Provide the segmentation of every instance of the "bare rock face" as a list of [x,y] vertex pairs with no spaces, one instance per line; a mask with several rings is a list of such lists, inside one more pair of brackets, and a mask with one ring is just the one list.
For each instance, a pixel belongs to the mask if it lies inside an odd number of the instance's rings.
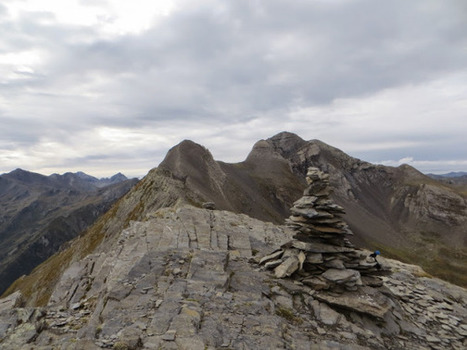
[[23,297],[21,291],[17,291],[12,294],[2,299],[0,299],[0,312],[13,309],[16,307],[20,307],[23,302]]
[[[386,250],[391,256],[421,265],[430,273],[467,287],[467,266],[463,257],[466,253],[467,202],[465,191],[433,180],[406,164],[396,168],[371,164],[352,157],[337,149],[318,140],[305,141],[295,134],[283,132],[270,138],[258,141],[244,162],[230,164],[214,160],[208,149],[189,141],[185,141],[170,150],[161,166],[182,182],[187,189],[197,194],[201,202],[214,201],[218,209],[247,214],[260,220],[283,224],[283,220],[291,215],[290,209],[307,186],[305,179],[309,167],[316,167],[330,175],[329,182],[332,189],[331,198],[339,206],[346,208],[345,220],[354,233],[349,239],[356,245],[374,250]],[[297,214],[302,208],[296,205]],[[442,261],[433,265],[431,261]],[[309,211],[308,215],[318,215]]]
[[[10,303],[9,307],[0,310],[0,348],[11,349],[201,349],[281,349],[402,349],[447,348],[460,349],[466,346],[467,318],[467,291],[436,279],[421,277],[422,269],[386,259],[381,263],[397,270],[393,275],[381,277],[382,286],[375,288],[364,286],[356,292],[344,290],[338,293],[317,289],[292,278],[279,279],[261,266],[289,253],[282,249],[267,257],[273,247],[280,246],[293,239],[294,231],[285,226],[278,226],[226,211],[177,206],[149,211],[143,220],[133,220],[113,237],[102,242],[100,248],[71,264],[64,272],[54,288],[48,304],[42,308],[24,307],[11,307],[11,301],[0,299],[0,305]],[[356,277],[349,273],[358,270],[329,268],[325,273],[333,281],[342,281]],[[305,253],[307,260],[324,261],[327,253]],[[298,253],[294,264],[307,264],[302,255]],[[84,244],[84,237],[73,244]],[[125,199],[135,198],[135,193]]]
[[[283,245],[292,239],[294,232],[289,227],[275,225],[225,211],[179,206],[148,212],[145,219],[132,221],[114,237],[103,242],[99,250],[73,263],[64,271],[54,289],[47,306],[41,308],[23,307],[15,302],[19,294],[0,300],[0,305],[10,305],[0,310],[0,348],[11,349],[160,349],[282,349],[385,349],[464,348],[467,329],[467,291],[439,280],[419,276],[424,271],[395,261],[385,260],[381,263],[398,271],[390,276],[383,276],[380,287],[361,286],[358,291],[343,290],[338,293],[311,287],[306,281],[317,277],[312,276],[300,281],[293,278],[277,279],[273,272],[262,267],[264,263],[271,263],[288,253],[282,248],[271,256],[267,255],[273,247]],[[348,281],[357,277],[358,270],[333,268],[326,269],[324,275],[334,282]],[[325,261],[327,253],[312,253],[296,254],[292,265],[305,268],[307,261]],[[84,244],[86,237],[73,243]]]
[[[221,349],[463,349],[467,347],[467,290],[430,277],[420,267],[378,257],[379,264],[392,270],[392,275],[381,273],[369,251],[357,249],[348,243],[349,232],[343,210],[325,183],[319,183],[320,173],[310,175],[312,182],[298,186],[289,180],[299,178],[282,155],[306,155],[304,163],[318,160],[324,154],[320,144],[299,143],[292,135],[285,134],[260,144],[250,160],[234,166],[214,162],[206,150],[188,142],[181,144],[193,152],[192,162],[184,165],[182,148],[174,150],[163,168],[153,170],[83,235],[73,240],[67,247],[15,284],[11,291],[20,290],[23,300],[17,303],[7,299],[0,300],[0,334],[1,349]],[[294,204],[290,226],[278,225],[223,209],[232,203],[232,208],[249,207],[255,215],[285,207],[265,204],[281,197],[275,189],[276,184],[296,200],[305,189],[305,195]],[[185,178],[185,170],[196,171],[197,162],[204,160],[208,174],[224,173],[219,181],[205,182],[199,189],[193,188],[204,177],[202,171]],[[374,172],[341,156],[331,166],[356,166],[356,172],[368,171],[368,178],[377,178]],[[271,153],[275,164],[261,167]],[[202,202],[216,202],[215,208],[202,208]],[[267,180],[256,182],[263,172],[270,176]],[[274,177],[288,173],[280,182]],[[257,185],[266,190],[258,195]],[[360,215],[354,206],[352,215]],[[354,200],[361,198],[356,190]],[[332,173],[328,182],[334,182]]]

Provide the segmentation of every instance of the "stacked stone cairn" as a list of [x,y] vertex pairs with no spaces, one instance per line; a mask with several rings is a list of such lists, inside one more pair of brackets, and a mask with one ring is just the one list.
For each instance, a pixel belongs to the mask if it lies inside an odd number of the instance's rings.
[[364,285],[363,280],[368,281],[364,284],[378,284],[379,278],[375,277],[370,277],[362,279],[362,275],[378,275],[385,269],[373,258],[369,257],[367,252],[354,248],[346,236],[353,234],[345,221],[341,217],[345,212],[343,208],[332,201],[329,197],[332,192],[329,183],[329,175],[314,167],[309,167],[306,178],[308,186],[305,190],[303,197],[296,201],[291,209],[291,216],[285,223],[295,231],[293,239],[271,254],[262,258],[259,264],[264,264],[267,269],[274,269],[275,277],[282,278],[292,276],[316,290],[351,291],[357,290],[359,285]]

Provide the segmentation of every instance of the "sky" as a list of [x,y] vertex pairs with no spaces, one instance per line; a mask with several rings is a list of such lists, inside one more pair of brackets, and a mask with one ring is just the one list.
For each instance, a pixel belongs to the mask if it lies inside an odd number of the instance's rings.
[[467,171],[467,0],[400,0],[386,1],[364,0],[138,0],[1,0],[0,12],[0,174],[20,168],[45,174],[82,171],[100,178],[121,172],[128,176],[142,176],[161,162],[169,149],[186,138],[208,147],[215,159],[231,163],[243,161],[257,140],[269,138],[282,131],[292,132],[307,140],[318,139],[362,160],[392,166],[407,163],[426,173],[446,173],[452,171]]

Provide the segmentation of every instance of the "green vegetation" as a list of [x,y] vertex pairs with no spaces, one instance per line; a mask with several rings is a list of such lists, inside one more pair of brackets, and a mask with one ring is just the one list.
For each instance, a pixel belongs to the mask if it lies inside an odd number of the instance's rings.
[[276,314],[292,323],[297,324],[301,324],[303,323],[303,319],[295,315],[294,311],[286,307],[282,306],[278,306],[276,309]]
[[128,350],[129,348],[128,344],[118,341],[120,342],[116,342],[113,347],[114,350]]
[[[439,242],[435,244],[429,245],[430,249],[427,249],[427,244],[414,245],[412,249],[405,248],[383,247],[380,246],[380,249],[386,257],[396,259],[406,263],[419,265],[429,274],[452,283],[463,287],[467,287],[467,253],[465,249],[459,248],[449,247]],[[427,240],[433,241],[433,236]]]

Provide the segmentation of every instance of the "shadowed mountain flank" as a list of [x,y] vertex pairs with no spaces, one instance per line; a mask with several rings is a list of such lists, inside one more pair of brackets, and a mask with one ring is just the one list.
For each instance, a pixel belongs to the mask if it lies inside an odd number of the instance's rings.
[[75,237],[89,226],[94,223],[97,218],[110,208],[112,204],[135,184],[138,180],[129,180],[120,173],[109,179],[98,179],[83,173],[56,175],[46,176],[18,169],[8,173],[0,176],[0,294],[14,281],[22,275],[28,273],[39,264],[55,253],[63,243]]

